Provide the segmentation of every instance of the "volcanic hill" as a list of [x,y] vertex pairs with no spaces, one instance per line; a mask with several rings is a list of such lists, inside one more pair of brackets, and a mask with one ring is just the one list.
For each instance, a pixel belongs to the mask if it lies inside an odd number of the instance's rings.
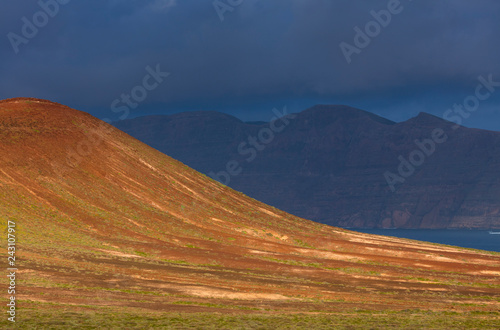
[[[86,113],[44,100],[19,98],[0,101],[0,216],[2,228],[7,228],[7,221],[16,222],[17,298],[19,321],[33,321],[39,326],[76,326],[79,315],[89,315],[80,322],[88,322],[101,313],[111,313],[106,322],[119,322],[122,314],[146,313],[152,323],[158,313],[187,312],[284,314],[301,312],[307,314],[342,312],[342,318],[359,310],[393,312],[418,309],[440,313],[452,310],[461,321],[475,316],[486,322],[497,321],[500,304],[500,254],[351,232],[296,217],[252,199],[213,180]],[[6,261],[6,248],[0,253]],[[139,322],[136,318],[128,327]]]
[[[115,126],[149,145],[253,198],[295,215],[330,225],[352,228],[488,229],[500,229],[500,132],[466,128],[425,113],[404,122],[396,123],[362,110],[344,106],[317,105],[287,119],[288,125],[268,139],[268,132],[273,123],[245,123],[231,116],[215,112],[191,112],[165,116],[147,116],[116,122]],[[417,155],[412,159],[417,165],[410,176],[402,176],[398,170],[403,158],[407,163],[414,152],[424,155],[423,160]],[[237,175],[228,177],[221,174],[232,161],[239,164]],[[428,144],[437,128],[444,135],[437,135],[440,143]],[[259,147],[252,147],[248,142],[249,137],[260,137]],[[387,182],[386,173],[397,175],[397,180],[393,175]],[[416,140],[424,147],[425,152],[416,144]],[[404,173],[410,172],[403,167]]]

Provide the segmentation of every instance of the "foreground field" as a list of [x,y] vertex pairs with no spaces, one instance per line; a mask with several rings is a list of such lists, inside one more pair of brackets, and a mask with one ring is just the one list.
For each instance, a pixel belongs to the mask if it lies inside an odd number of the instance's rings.
[[127,313],[109,309],[105,311],[91,310],[76,312],[56,309],[52,312],[41,312],[31,311],[21,312],[22,321],[17,328],[32,329],[49,329],[53,328],[76,329],[118,328],[135,329],[157,328],[168,329],[331,329],[388,329],[392,328],[403,329],[446,329],[457,328],[496,329],[500,328],[500,312],[478,313],[434,312],[422,310],[412,310],[393,312],[374,312],[363,310],[332,314],[312,313],[306,314],[302,313],[282,315],[270,314],[242,314],[238,315],[214,313]]

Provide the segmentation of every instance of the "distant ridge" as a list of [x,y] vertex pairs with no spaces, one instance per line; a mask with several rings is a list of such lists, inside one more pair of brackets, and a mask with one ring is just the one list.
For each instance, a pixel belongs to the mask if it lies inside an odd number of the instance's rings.
[[437,116],[428,113],[422,112],[421,112],[416,116],[412,118],[411,118],[406,121],[401,123],[403,125],[424,125],[437,127],[446,126],[455,126],[455,124]]
[[330,105],[320,104],[307,109],[300,113],[301,116],[307,116],[311,115],[316,116],[322,114],[330,117],[347,119],[348,118],[355,118],[359,119],[364,117],[383,124],[392,125],[396,123],[392,121],[374,114],[370,112],[344,105]]
[[[116,122],[115,126],[140,140],[206,174],[222,172],[229,161],[236,160],[242,167],[241,173],[230,178],[229,186],[259,200],[296,215],[332,225],[356,228],[456,228],[483,229],[500,228],[500,210],[497,203],[500,198],[500,133],[461,127],[430,114],[422,112],[417,116],[404,122],[397,123],[365,111],[342,105],[317,105],[299,113],[249,164],[238,151],[238,146],[250,136],[257,136],[259,130],[269,124],[255,125],[234,121],[234,125],[225,124],[212,113],[207,125],[193,117],[179,125],[176,116],[168,116]],[[447,136],[446,143],[439,144],[421,165],[417,166],[408,178],[401,177],[398,172],[401,157],[407,159],[412,152],[419,149],[415,141],[428,141],[437,127]],[[384,175],[389,172],[398,175],[400,179],[392,187]]]

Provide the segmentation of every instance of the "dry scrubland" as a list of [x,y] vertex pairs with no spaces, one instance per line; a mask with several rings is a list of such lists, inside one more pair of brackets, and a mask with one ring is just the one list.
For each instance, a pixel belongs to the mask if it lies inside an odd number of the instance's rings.
[[[219,184],[89,115],[52,102],[30,99],[0,101],[0,217],[5,247],[7,220],[15,221],[17,226],[17,327],[24,328],[116,327],[121,328],[161,327],[184,328],[314,328],[351,327],[448,328],[455,327],[500,328],[500,254],[351,232],[298,218],[263,204]],[[5,313],[0,325],[9,327]],[[7,260],[6,248],[2,248],[1,257]]]

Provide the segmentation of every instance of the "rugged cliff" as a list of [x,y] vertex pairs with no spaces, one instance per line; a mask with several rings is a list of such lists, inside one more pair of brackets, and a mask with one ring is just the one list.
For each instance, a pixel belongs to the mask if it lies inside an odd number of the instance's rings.
[[425,113],[402,123],[396,123],[361,110],[348,107],[319,105],[292,116],[269,123],[245,123],[233,117],[215,112],[196,112],[165,116],[144,117],[118,122],[115,126],[159,150],[212,177],[256,199],[301,217],[332,225],[348,227],[407,228],[468,228],[481,229],[500,228],[500,133],[462,127]]

